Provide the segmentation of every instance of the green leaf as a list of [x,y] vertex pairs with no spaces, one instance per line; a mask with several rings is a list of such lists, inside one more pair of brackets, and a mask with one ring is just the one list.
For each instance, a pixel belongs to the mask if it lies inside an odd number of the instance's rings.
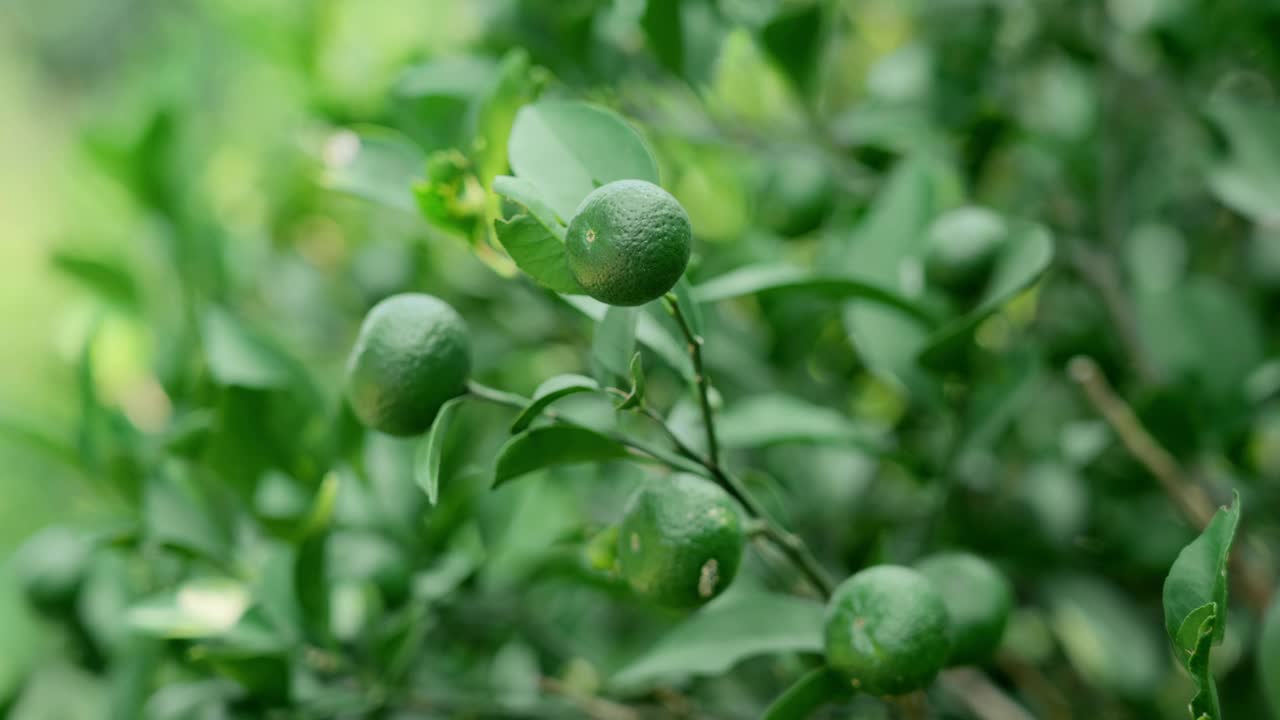
[[68,249],[54,251],[51,259],[53,267],[79,283],[103,299],[127,310],[137,310],[141,304],[141,293],[128,267],[118,260]]
[[230,534],[218,520],[206,496],[182,472],[162,472],[153,477],[147,484],[143,507],[146,533],[150,541],[202,556],[221,563],[230,551]]
[[1264,620],[1258,647],[1258,674],[1263,693],[1268,700],[1273,718],[1280,720],[1280,593],[1273,593],[1274,598]]
[[930,314],[920,305],[897,293],[855,278],[769,263],[742,267],[716,277],[694,288],[694,297],[701,303],[712,303],[749,295],[777,292],[809,293],[834,300],[862,300],[888,306],[902,311],[924,322],[930,321]]
[[693,675],[720,675],[744,659],[761,655],[796,652],[821,653],[823,645],[822,634],[824,608],[822,604],[798,597],[752,592],[728,593],[670,631],[651,648],[619,670],[609,683],[620,689],[649,684],[669,678]]
[[761,30],[761,44],[802,96],[807,96],[815,90],[819,60],[823,47],[821,35],[822,27],[822,4],[814,2],[800,5],[788,5],[778,12]]
[[1210,190],[1227,206],[1263,225],[1275,224],[1280,218],[1275,199],[1280,192],[1280,143],[1274,134],[1280,117],[1273,103],[1251,103],[1223,93],[1217,96],[1208,108],[1209,114],[1216,122],[1230,144],[1231,157],[1209,173],[1207,177]]
[[414,465],[414,479],[427,495],[428,501],[433,506],[437,504],[439,496],[440,470],[444,442],[454,416],[467,397],[463,396],[447,401],[440,409],[429,430],[418,443]]
[[629,363],[635,352],[636,337],[639,313],[638,308],[610,306],[596,328],[592,343],[592,357],[606,374],[616,377],[626,377],[629,372]]
[[202,334],[209,370],[218,384],[260,389],[282,388],[290,384],[292,371],[288,362],[274,345],[262,335],[253,331],[227,310],[218,306],[210,306],[203,316]]
[[324,187],[409,213],[416,213],[418,208],[412,189],[415,181],[421,178],[426,160],[421,149],[407,137],[391,129],[372,126],[340,131],[329,138],[324,149],[324,168],[319,181]]
[[[1167,631],[1184,662],[1195,649],[1194,645],[1185,644],[1189,639],[1180,637],[1180,631],[1189,616],[1207,604],[1215,604],[1222,615],[1227,607],[1227,562],[1240,517],[1240,498],[1236,492],[1231,507],[1220,509],[1200,536],[1182,550],[1166,577],[1163,590],[1163,601]],[[1225,623],[1218,623],[1214,629],[1214,640],[1219,643],[1225,631]]]
[[500,62],[496,76],[486,94],[478,100],[475,112],[475,125],[476,165],[481,184],[486,186],[507,168],[507,143],[518,109],[537,97],[547,78],[546,71],[532,66],[527,52],[519,47],[507,52]]
[[529,181],[522,178],[502,175],[493,179],[493,188],[496,193],[525,208],[531,216],[559,240],[563,243],[567,229],[563,219],[557,215],[545,202],[534,185]]
[[1053,243],[1050,233],[1041,226],[1027,226],[1012,234],[1003,249],[992,278],[980,301],[973,310],[949,324],[930,339],[920,356],[921,363],[935,370],[949,367],[955,356],[963,350],[980,324],[1021,292],[1036,282],[1049,266],[1053,257]]
[[1221,712],[1216,685],[1210,666],[1210,654],[1217,628],[1225,627],[1225,622],[1220,622],[1217,603],[1209,603],[1190,613],[1179,630],[1175,644],[1189,649],[1185,655],[1180,655],[1180,661],[1184,663],[1196,687],[1196,692],[1189,706],[1190,716],[1193,720],[1221,720]]
[[810,717],[821,707],[831,702],[848,698],[854,693],[847,681],[837,673],[825,667],[819,667],[808,672],[800,678],[771,704],[764,713],[763,720],[804,720]]
[[530,429],[513,437],[499,450],[496,462],[493,485],[495,487],[532,472],[556,465],[603,461],[628,457],[629,453],[625,446],[610,438],[587,428],[568,426],[548,426]]
[[650,48],[663,66],[669,71],[679,76],[683,76],[685,72],[684,45],[684,36],[680,0],[647,0],[644,13],[641,18],[641,26],[644,30]]
[[1047,595],[1051,626],[1068,660],[1082,678],[1091,684],[1129,698],[1149,698],[1163,682],[1167,660],[1156,635],[1150,630],[1145,613],[1138,610],[1127,596],[1111,585],[1095,577],[1074,575],[1053,580],[1048,586]]
[[[643,313],[638,317],[635,335],[637,341],[652,351],[665,363],[686,379],[692,379],[692,365],[683,344],[675,339],[660,322],[649,314]],[[610,307],[589,297],[581,296],[561,296],[561,299],[584,315],[598,322],[602,321]]]
[[542,101],[521,108],[516,116],[508,145],[510,163],[516,175],[531,182],[560,217],[571,219],[584,197],[597,187],[616,180],[637,179],[658,183],[658,168],[652,154],[638,133],[617,115],[601,107],[574,101]]
[[1031,352],[1013,352],[999,369],[998,374],[982,378],[981,384],[976,384],[965,415],[963,440],[959,444],[956,455],[961,456],[967,451],[988,447],[994,443],[1028,403],[1035,399],[1039,390],[1045,383],[1045,373],[1038,358]]
[[534,392],[530,402],[514,421],[510,430],[512,434],[523,432],[544,410],[559,399],[573,394],[585,392],[600,392],[600,385],[593,378],[575,374],[565,374],[550,378],[542,383]]
[[631,388],[626,397],[621,399],[615,404],[616,408],[622,410],[630,409],[640,406],[645,398],[645,378],[641,353],[637,352],[632,359],[630,365]]
[[755,448],[787,443],[850,445],[866,448],[884,449],[886,441],[882,436],[857,425],[836,410],[811,404],[789,395],[769,394],[755,396],[728,406],[721,414],[718,420],[720,441],[726,448]]
[[542,223],[530,216],[521,214],[509,220],[495,220],[494,229],[499,241],[518,267],[540,284],[557,292],[573,294],[586,294],[569,269],[564,243],[549,231]]
[[432,153],[425,161],[425,179],[413,180],[411,188],[418,210],[435,227],[449,231],[464,238],[472,238],[476,228],[483,221],[488,202],[486,194],[467,158],[458,150],[448,149]]

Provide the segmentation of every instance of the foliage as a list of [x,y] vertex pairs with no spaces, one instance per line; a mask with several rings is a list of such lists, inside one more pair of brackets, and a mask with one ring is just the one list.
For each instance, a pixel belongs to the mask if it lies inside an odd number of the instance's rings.
[[[0,64],[48,97],[21,137],[66,137],[10,186],[49,195],[39,245],[0,241],[0,260],[40,246],[38,271],[6,270],[6,376],[0,384],[0,457],[8,465],[5,553],[45,516],[61,520],[0,566],[0,710],[17,719],[62,718],[761,717],[1031,717],[1280,718],[1280,606],[1272,597],[1280,522],[1280,215],[1280,57],[1276,1],[496,0],[39,4],[22,0],[0,11]],[[823,607],[837,582],[870,568],[956,552],[974,553],[1011,580],[1015,606],[998,647],[903,699],[872,698],[826,667]],[[472,377],[421,435],[394,438],[362,427],[344,396],[344,364],[369,309],[406,291],[442,297],[467,323]],[[680,472],[720,486],[741,509],[749,542],[732,585],[699,609],[670,610],[637,595],[617,573],[618,524],[631,494]],[[611,307],[586,296],[566,257],[565,236],[583,197],[616,180],[644,180],[671,192],[693,224],[693,259],[672,292],[639,307]],[[978,232],[982,253],[961,246],[953,283],[936,248],[949,232]]]

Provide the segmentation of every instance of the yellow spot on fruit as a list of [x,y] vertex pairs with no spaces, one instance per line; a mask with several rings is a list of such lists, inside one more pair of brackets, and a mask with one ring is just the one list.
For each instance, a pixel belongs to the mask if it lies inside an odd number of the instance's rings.
[[585,237],[588,244],[590,244],[594,242],[596,238],[596,232],[592,229],[588,229]]
[[698,592],[701,597],[707,598],[711,597],[714,593],[719,580],[718,565],[718,561],[714,558],[709,560],[701,567],[698,588]]

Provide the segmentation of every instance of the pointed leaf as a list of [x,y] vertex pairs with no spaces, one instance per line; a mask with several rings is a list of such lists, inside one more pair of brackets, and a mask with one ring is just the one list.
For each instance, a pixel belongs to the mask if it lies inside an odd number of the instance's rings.
[[622,410],[635,408],[643,403],[645,396],[645,378],[641,353],[637,352],[634,355],[630,364],[631,388],[627,396],[616,403],[616,408]]
[[555,213],[545,202],[534,185],[529,181],[522,178],[502,175],[495,178],[493,182],[493,188],[496,193],[525,208],[529,214],[559,240],[563,242],[567,231],[564,220]]
[[636,335],[639,312],[635,307],[609,307],[604,316],[596,328],[592,343],[592,357],[606,373],[618,377],[627,377],[629,370],[629,362],[635,352]]
[[518,267],[540,284],[557,292],[575,294],[586,294],[569,269],[564,243],[548,230],[546,226],[529,215],[520,214],[508,220],[495,220],[494,229],[499,241]]
[[824,666],[812,670],[801,677],[768,707],[763,716],[763,720],[804,720],[810,717],[821,707],[831,702],[848,698],[854,693],[850,684],[837,673]]
[[773,292],[810,293],[834,300],[862,300],[886,305],[905,312],[923,321],[931,319],[929,313],[916,303],[897,293],[859,279],[769,263],[742,267],[716,277],[694,288],[694,297],[701,303],[711,303],[749,295]]
[[[1219,510],[1201,535],[1183,549],[1173,564],[1165,581],[1163,591],[1163,602],[1168,635],[1182,653],[1190,653],[1195,648],[1177,644],[1181,641],[1179,632],[1188,616],[1203,606],[1212,603],[1224,612],[1227,607],[1227,562],[1240,516],[1240,498],[1236,492],[1231,506]],[[1220,641],[1225,630],[1225,623],[1217,623],[1214,632],[1214,642]]]
[[429,430],[419,442],[415,457],[414,470],[415,480],[427,495],[428,501],[431,505],[437,504],[439,495],[440,469],[444,442],[456,411],[467,398],[463,396],[448,401],[440,409]]
[[626,447],[609,437],[583,427],[560,425],[534,428],[512,437],[499,451],[496,462],[493,485],[495,487],[532,472],[556,465],[604,461],[629,457]]
[[543,382],[535,391],[528,406],[520,413],[511,426],[511,434],[523,432],[544,410],[559,399],[576,393],[600,391],[600,385],[592,378],[575,374],[566,374],[553,377]]

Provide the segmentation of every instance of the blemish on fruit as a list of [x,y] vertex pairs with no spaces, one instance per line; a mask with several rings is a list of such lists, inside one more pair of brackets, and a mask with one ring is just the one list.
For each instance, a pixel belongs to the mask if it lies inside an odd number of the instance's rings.
[[704,563],[701,568],[698,586],[698,592],[701,597],[706,598],[711,597],[714,593],[719,580],[718,561],[713,558]]
[[588,244],[594,243],[596,236],[596,232],[592,229],[588,229],[585,238]]

